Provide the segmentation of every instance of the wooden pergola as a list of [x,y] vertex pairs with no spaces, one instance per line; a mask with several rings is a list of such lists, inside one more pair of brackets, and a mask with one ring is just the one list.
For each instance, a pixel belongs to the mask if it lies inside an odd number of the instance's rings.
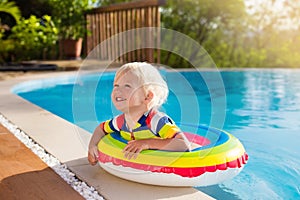
[[[97,59],[104,60],[113,60],[116,62],[122,62],[145,61],[160,63],[160,51],[156,48],[147,48],[148,46],[159,46],[160,40],[160,34],[159,30],[160,24],[160,16],[159,7],[165,4],[165,0],[140,0],[142,1],[137,1],[126,3],[115,4],[110,6],[95,8],[86,14],[87,26],[89,33],[86,38],[86,44],[85,49],[87,55],[94,50],[93,55],[97,55]],[[149,29],[144,27],[156,27],[158,28]],[[143,32],[139,31],[143,28]]]

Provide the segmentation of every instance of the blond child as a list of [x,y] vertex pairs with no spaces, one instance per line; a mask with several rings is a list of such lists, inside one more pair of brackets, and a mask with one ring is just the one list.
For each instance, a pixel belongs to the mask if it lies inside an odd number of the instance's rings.
[[88,158],[90,164],[95,165],[98,161],[98,150],[97,145],[104,135],[114,132],[119,132],[128,142],[127,146],[123,149],[124,157],[128,159],[136,158],[141,151],[148,149],[154,149],[174,151],[186,151],[190,149],[189,144],[184,135],[171,119],[165,114],[157,110],[166,101],[168,94],[168,88],[166,83],[161,76],[158,70],[150,64],[143,62],[135,62],[123,65],[116,73],[114,81],[114,86],[111,94],[111,98],[114,106],[123,113],[113,118],[101,123],[95,130],[89,143]]

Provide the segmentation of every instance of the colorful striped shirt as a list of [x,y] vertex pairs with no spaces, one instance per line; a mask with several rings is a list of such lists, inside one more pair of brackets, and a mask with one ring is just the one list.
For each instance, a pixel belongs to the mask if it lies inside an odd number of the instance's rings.
[[124,115],[124,114],[119,115],[109,120],[103,122],[99,125],[105,133],[108,134],[114,132],[119,132],[124,139],[129,140],[137,139],[160,138],[175,138],[176,134],[182,132],[176,125],[170,117],[163,113],[158,111],[150,110],[149,112],[144,114],[138,121],[134,129],[131,131],[128,129]]

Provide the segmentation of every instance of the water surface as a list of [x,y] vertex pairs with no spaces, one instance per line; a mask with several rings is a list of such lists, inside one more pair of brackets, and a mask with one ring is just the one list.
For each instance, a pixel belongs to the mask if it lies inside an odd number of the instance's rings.
[[[249,161],[241,173],[234,178],[216,186],[202,187],[198,189],[218,199],[300,199],[300,151],[299,147],[300,127],[300,70],[259,70],[237,71],[224,71],[220,74],[225,87],[220,87],[219,79],[215,76],[217,72],[196,72],[164,73],[170,88],[170,94],[167,102],[161,109],[166,112],[177,122],[186,122],[197,124],[215,125],[231,133],[241,140],[249,156]],[[110,98],[112,87],[113,73],[107,73],[79,77],[71,77],[29,82],[15,87],[14,91],[22,97],[87,130],[92,132],[99,122],[110,118],[119,113],[113,108]],[[204,81],[203,77],[211,77]]]

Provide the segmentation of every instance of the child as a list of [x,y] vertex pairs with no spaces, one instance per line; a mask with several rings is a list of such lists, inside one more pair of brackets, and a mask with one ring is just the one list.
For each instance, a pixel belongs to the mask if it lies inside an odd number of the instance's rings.
[[167,98],[168,94],[168,88],[166,83],[161,76],[158,70],[150,64],[143,62],[135,62],[123,65],[116,73],[115,77],[113,90],[111,94],[112,102],[117,109],[123,113],[110,120],[101,123],[95,130],[89,144],[88,159],[91,165],[95,165],[98,161],[98,152],[97,145],[104,135],[114,132],[120,132],[121,136],[127,140],[128,140],[128,144],[123,150],[124,155],[127,159],[136,158],[141,151],[148,149],[154,149],[176,151],[185,151],[190,149],[187,140],[182,132],[166,114],[158,111],[159,106],[163,104]]

